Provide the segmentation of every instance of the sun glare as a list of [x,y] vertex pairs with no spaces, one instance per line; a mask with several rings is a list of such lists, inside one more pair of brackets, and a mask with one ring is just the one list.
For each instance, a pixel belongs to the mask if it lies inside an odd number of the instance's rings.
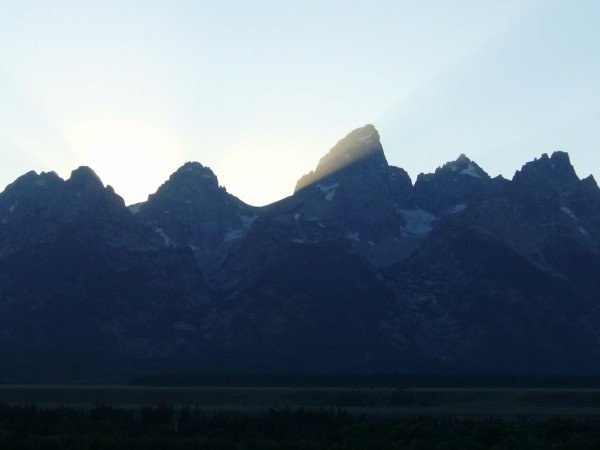
[[284,135],[246,134],[240,138],[229,142],[227,151],[222,152],[216,160],[213,168],[219,177],[220,184],[226,187],[228,191],[250,204],[260,206],[279,200],[292,194],[296,181],[299,177],[313,168],[314,161],[318,160],[320,148],[318,138],[301,138]]
[[163,131],[158,127],[136,124],[94,124],[81,124],[75,127],[67,135],[80,157],[81,164],[88,165],[100,176],[104,183],[112,186],[129,204],[146,200],[148,194],[154,192],[160,184],[164,182],[182,160],[181,147],[176,138]]

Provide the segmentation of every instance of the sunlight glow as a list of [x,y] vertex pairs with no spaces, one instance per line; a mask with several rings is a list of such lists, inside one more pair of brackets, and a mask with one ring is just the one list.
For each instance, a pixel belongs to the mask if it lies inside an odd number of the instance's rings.
[[228,150],[224,151],[215,159],[211,167],[218,176],[220,184],[226,187],[229,192],[249,204],[256,206],[263,206],[274,201],[284,198],[292,194],[297,180],[300,176],[312,170],[322,151],[321,140],[320,136],[306,136],[301,137],[274,133],[246,133],[226,143]]
[[89,165],[98,174],[105,184],[113,186],[116,192],[125,198],[129,204],[146,200],[148,194],[154,192],[180,164],[183,158],[180,144],[175,138],[159,128],[145,124],[127,123],[110,123],[97,122],[93,123],[78,124],[65,133],[73,148],[77,150],[83,165]]

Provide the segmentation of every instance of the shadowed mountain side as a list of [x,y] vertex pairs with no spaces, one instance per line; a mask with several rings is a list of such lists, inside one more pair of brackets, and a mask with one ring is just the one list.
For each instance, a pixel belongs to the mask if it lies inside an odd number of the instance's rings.
[[[498,372],[587,373],[599,371],[597,343],[600,337],[600,313],[597,302],[598,290],[579,285],[575,280],[567,280],[537,267],[503,244],[483,237],[473,230],[464,230],[442,227],[434,231],[417,253],[397,266],[386,270],[386,277],[395,287],[400,307],[415,333],[415,353],[438,367],[444,364],[468,372]],[[599,259],[596,255],[593,265],[598,268]]]
[[[559,263],[560,255],[571,252],[599,254],[600,248],[600,190],[592,177],[581,181],[575,173],[566,154],[554,153],[550,159],[546,154],[540,159],[527,164],[515,176],[512,182],[500,179],[495,180],[492,186],[472,211],[465,215],[465,222],[457,226],[475,228],[483,235],[502,243],[539,267],[560,274],[569,269]],[[561,159],[568,168],[549,164],[551,160]],[[565,171],[571,174],[567,179],[562,175]]]
[[40,352],[44,358],[64,354],[106,356],[126,355],[148,357],[172,353],[190,354],[195,350],[194,338],[178,329],[177,323],[192,320],[200,314],[208,294],[190,250],[166,247],[161,237],[137,221],[110,187],[105,188],[95,174],[88,168],[79,168],[65,182],[54,173],[38,175],[32,172],[19,179],[0,194],[0,207],[9,204],[8,213],[1,218],[0,233],[2,251],[0,255],[0,341],[2,354],[18,354],[25,351]]
[[217,337],[214,343],[226,353],[260,355],[264,364],[268,366],[278,361],[287,361],[289,370],[362,370],[392,363],[399,364],[399,355],[407,351],[406,338],[388,322],[394,320],[395,302],[393,292],[382,283],[378,275],[363,257],[358,256],[346,240],[334,240],[316,244],[282,243],[278,253],[270,255],[263,271],[244,289],[218,304],[212,313],[215,323],[209,326]]
[[474,370],[500,371],[593,372],[599,371],[597,343],[600,339],[600,285],[597,278],[600,268],[600,257],[597,234],[600,205],[600,191],[592,179],[578,180],[565,154],[555,153],[550,159],[547,155],[527,165],[510,181],[495,179],[480,201],[462,213],[446,217],[429,235],[417,252],[407,260],[385,271],[396,290],[398,298],[416,331],[419,354]]
[[131,259],[137,258],[138,262],[125,269],[109,254],[73,235],[71,229],[65,229],[65,233],[52,242],[34,246],[0,261],[0,296],[3,314],[0,318],[2,354],[20,355],[24,352],[36,352],[48,358],[69,354],[73,357],[133,357],[188,356],[196,354],[198,339],[194,332],[203,313],[203,306],[207,301],[207,290],[203,287],[200,273],[195,269],[192,256],[174,252],[158,251],[130,255]]

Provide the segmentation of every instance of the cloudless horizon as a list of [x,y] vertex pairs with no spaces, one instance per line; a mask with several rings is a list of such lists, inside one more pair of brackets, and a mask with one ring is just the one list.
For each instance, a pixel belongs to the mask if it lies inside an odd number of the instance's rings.
[[493,176],[501,174],[509,178],[527,161],[556,150],[568,151],[579,176],[600,175],[600,2],[527,0],[495,2],[459,1],[254,1],[87,1],[0,1],[0,190],[28,170],[55,171],[65,178],[76,166],[89,165],[130,204],[145,200],[176,169],[190,159],[211,167],[228,191],[250,204],[263,205],[290,195],[298,178],[313,169],[321,158],[338,140],[354,129],[370,122],[377,127],[389,163],[406,169],[413,179],[465,153]]

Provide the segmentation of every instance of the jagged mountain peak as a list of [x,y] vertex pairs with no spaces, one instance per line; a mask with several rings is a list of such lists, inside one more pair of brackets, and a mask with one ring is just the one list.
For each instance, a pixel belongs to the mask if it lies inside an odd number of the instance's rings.
[[104,185],[99,177],[90,167],[86,166],[82,166],[72,171],[70,178],[67,181],[68,184],[76,189],[81,190],[104,190]]
[[82,166],[72,171],[71,175],[67,180],[63,180],[55,171],[38,173],[31,171],[18,178],[5,189],[0,196],[7,201],[15,203],[15,211],[20,209],[24,204],[37,205],[42,208],[47,208],[51,204],[55,206],[68,203],[70,208],[77,206],[77,208],[96,208],[98,200],[109,202],[106,204],[115,204],[124,205],[123,199],[117,194],[111,186],[105,186],[96,173],[90,167]]
[[456,160],[451,161],[436,169],[434,173],[420,174],[415,183],[412,196],[412,201],[415,206],[438,215],[443,215],[457,211],[461,211],[482,197],[484,190],[491,182],[491,178],[480,166],[462,153]]
[[172,182],[179,182],[190,183],[215,189],[219,187],[217,176],[214,173],[208,166],[204,166],[198,162],[190,162],[185,163],[170,176],[169,181]]
[[[76,198],[75,202],[79,204],[83,208],[90,208],[92,209],[109,207],[113,214],[121,215],[125,206],[124,199],[116,193],[112,186],[108,185],[105,186],[100,177],[96,174],[94,170],[86,166],[82,166],[72,171],[70,178],[65,181],[59,178],[54,173],[54,177],[58,178],[63,185],[67,194]],[[41,183],[44,183],[44,178]]]
[[389,166],[391,179],[396,183],[398,193],[403,199],[409,195],[412,189],[413,185],[412,180],[409,174],[402,168],[394,166]]
[[370,163],[387,169],[388,165],[380,141],[379,133],[373,125],[368,124],[350,132],[333,147],[330,150],[326,155],[321,158],[315,170],[305,175],[298,180],[294,192],[297,192],[325,178],[336,174],[348,168],[356,166]]
[[188,174],[204,175],[217,178],[216,176],[209,166],[205,166],[198,162],[194,161],[189,161],[184,164],[178,169],[176,170],[175,174]]
[[248,231],[252,222],[257,216],[253,213],[254,209],[227,192],[225,188],[219,185],[218,178],[211,169],[197,162],[187,162],[173,173],[146,202],[129,206],[130,210],[138,219],[163,237],[166,242],[178,246],[190,247],[195,253],[200,267],[205,270],[218,262],[221,254],[215,253],[216,249],[240,238]]
[[170,175],[169,179],[162,184],[155,193],[150,195],[148,201],[158,198],[171,197],[180,201],[191,201],[207,195],[211,196],[226,192],[225,188],[219,186],[218,178],[210,168],[197,162],[187,162]]
[[599,187],[593,175],[589,175],[589,176],[581,180],[583,185],[595,188],[597,191]]
[[23,189],[28,189],[34,187],[45,186],[47,183],[56,182],[62,183],[63,181],[54,171],[38,173],[32,170],[19,177],[13,182],[7,186],[5,192],[17,191]]
[[418,176],[424,181],[437,177],[445,175],[445,176],[456,177],[457,175],[464,176],[468,176],[479,179],[486,180],[490,179],[489,175],[475,162],[468,157],[464,153],[459,155],[459,156],[456,160],[448,162],[442,166],[437,168],[433,174],[422,174]]
[[527,163],[518,171],[514,174],[513,181],[526,184],[543,182],[548,183],[557,183],[562,185],[577,182],[579,179],[572,164],[568,153],[561,151],[554,151],[550,157],[547,153],[542,154],[541,157]]
[[558,151],[554,151],[550,157],[550,159],[553,163],[554,164],[562,164],[566,167],[567,166],[571,166],[570,157],[568,153],[563,151],[557,150]]

